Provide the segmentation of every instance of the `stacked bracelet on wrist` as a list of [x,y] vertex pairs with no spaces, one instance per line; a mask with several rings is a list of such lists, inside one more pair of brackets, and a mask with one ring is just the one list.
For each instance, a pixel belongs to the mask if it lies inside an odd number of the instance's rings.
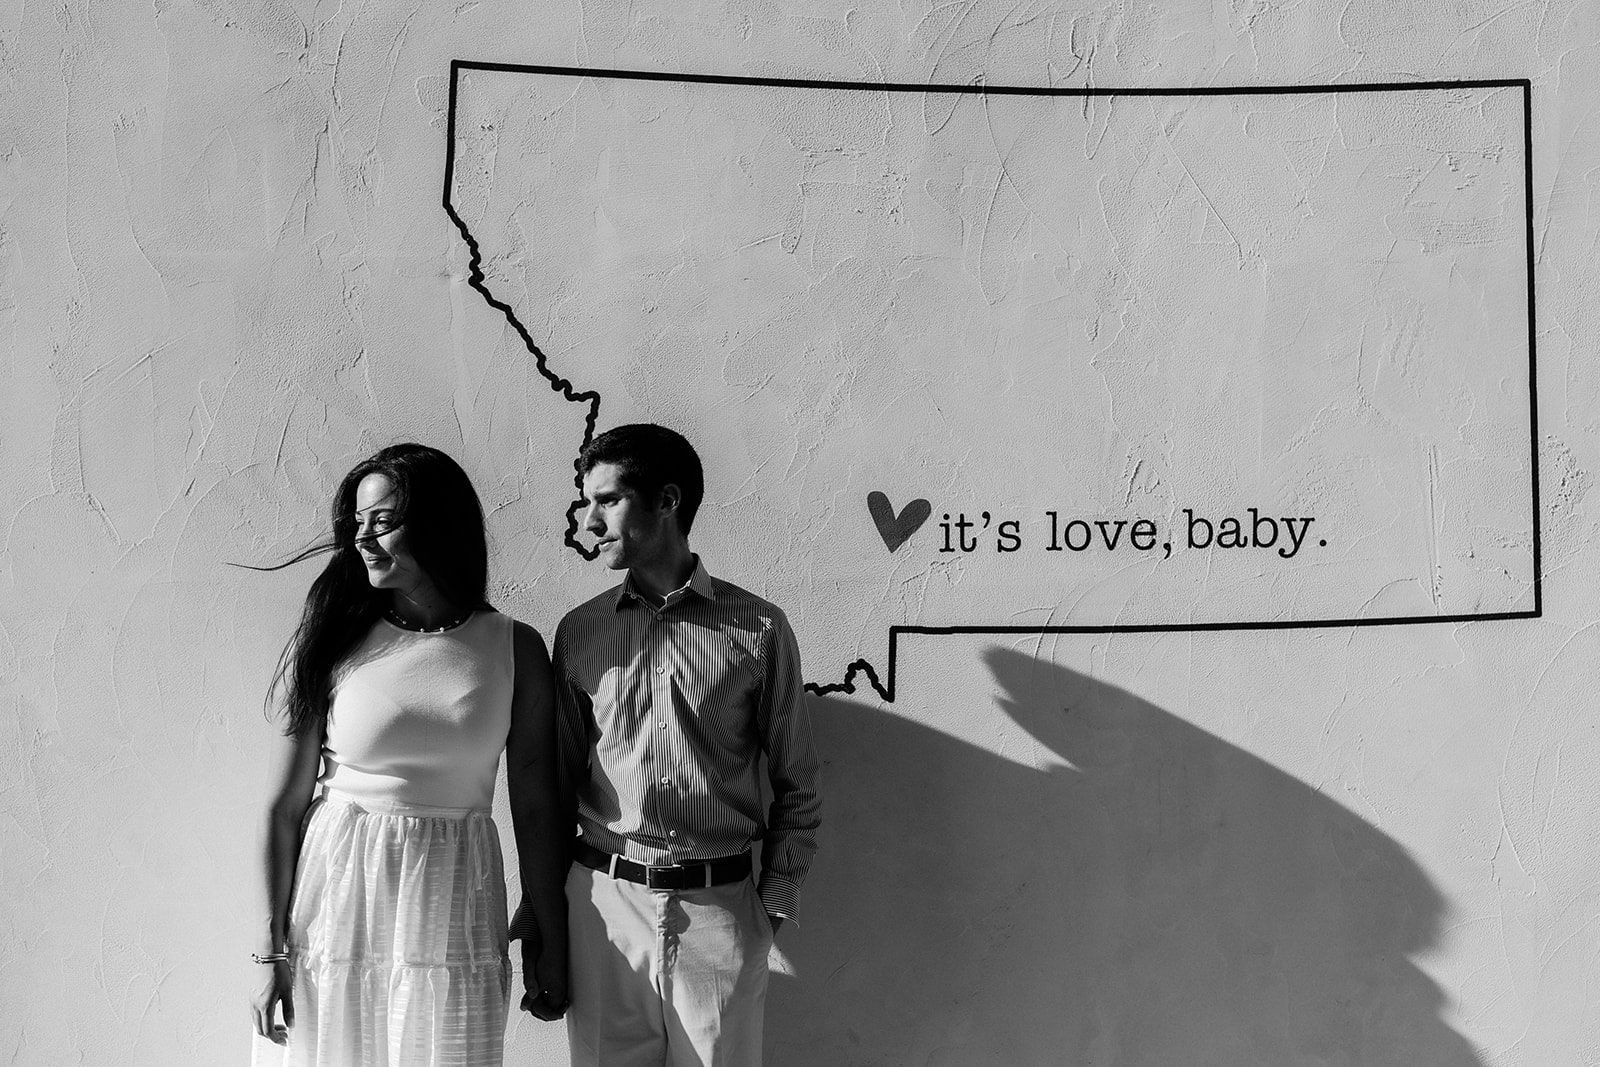
[[258,964],[274,964],[278,962],[285,962],[289,960],[289,955],[285,952],[275,952],[264,954],[252,952],[251,957],[254,962]]

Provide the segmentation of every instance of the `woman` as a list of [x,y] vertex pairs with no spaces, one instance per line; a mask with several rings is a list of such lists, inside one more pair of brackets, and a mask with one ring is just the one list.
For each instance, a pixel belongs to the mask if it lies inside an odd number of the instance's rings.
[[332,541],[295,559],[326,550],[333,554],[308,594],[299,627],[284,651],[272,692],[284,691],[291,757],[270,812],[266,864],[270,913],[264,951],[252,954],[265,970],[251,1007],[257,1033],[289,1048],[289,1063],[500,1065],[510,985],[504,880],[497,832],[489,814],[498,761],[505,751],[521,881],[538,929],[523,941],[527,1009],[542,1019],[560,1018],[566,1003],[566,917],[562,887],[571,832],[557,798],[552,676],[546,648],[537,632],[496,612],[486,601],[486,547],[481,506],[463,470],[445,454],[418,444],[386,448],[349,471],[334,497]]

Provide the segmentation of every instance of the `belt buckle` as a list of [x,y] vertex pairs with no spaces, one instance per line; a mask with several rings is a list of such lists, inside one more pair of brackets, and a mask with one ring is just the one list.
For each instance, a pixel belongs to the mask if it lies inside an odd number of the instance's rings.
[[659,871],[664,880],[671,873],[675,873],[680,869],[674,866],[645,866],[645,884],[648,889],[675,889],[679,886],[658,883],[657,876]]

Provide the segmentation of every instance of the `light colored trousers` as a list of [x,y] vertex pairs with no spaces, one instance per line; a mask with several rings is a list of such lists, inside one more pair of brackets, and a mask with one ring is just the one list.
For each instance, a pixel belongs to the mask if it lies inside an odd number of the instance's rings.
[[571,970],[568,1032],[573,1067],[742,1067],[761,1064],[763,1016],[772,930],[751,879],[715,887],[679,891],[653,890],[574,863],[567,880]]

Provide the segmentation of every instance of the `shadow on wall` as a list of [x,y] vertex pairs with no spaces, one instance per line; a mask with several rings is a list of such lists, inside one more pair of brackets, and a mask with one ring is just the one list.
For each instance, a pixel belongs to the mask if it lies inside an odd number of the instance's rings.
[[1070,767],[1034,769],[868,706],[830,697],[811,700],[817,742],[826,762],[824,849],[807,885],[802,927],[782,938],[799,980],[774,973],[767,1009],[768,1064],[1081,1065],[1109,1066],[1480,1065],[1469,1044],[1440,1020],[1441,992],[1408,958],[1433,944],[1443,902],[1398,843],[1304,783],[1121,689],[1006,649],[985,655],[1003,692],[1002,709]]

